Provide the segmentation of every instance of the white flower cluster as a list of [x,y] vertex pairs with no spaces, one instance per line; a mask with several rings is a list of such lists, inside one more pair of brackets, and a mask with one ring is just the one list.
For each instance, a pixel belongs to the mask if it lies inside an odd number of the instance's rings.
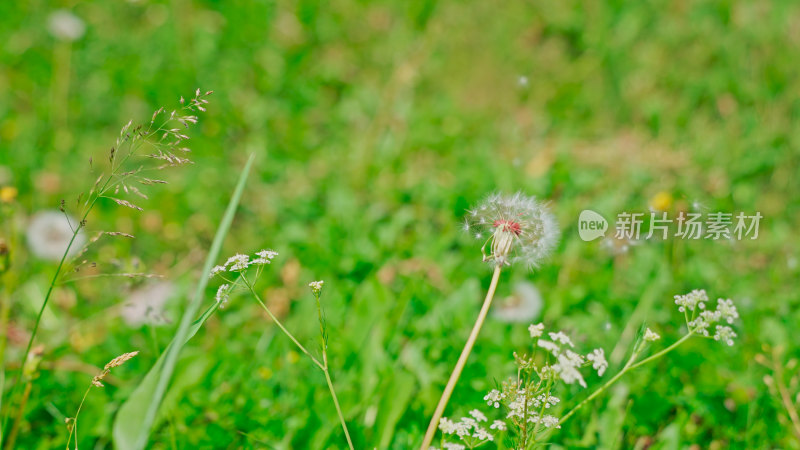
[[229,300],[231,288],[231,285],[227,284],[224,284],[219,287],[215,297],[216,302],[219,304],[219,308],[224,308]]
[[317,295],[320,293],[324,283],[323,279],[318,281],[314,281],[308,284],[314,294]]
[[537,338],[543,335],[544,330],[544,326],[543,322],[538,324],[531,324],[528,328],[531,338]]
[[265,249],[255,253],[257,258],[251,261],[250,264],[263,265],[271,263],[271,260],[278,256],[278,253],[272,250]]
[[[466,448],[464,445],[455,443],[447,443],[447,442],[443,444],[443,449],[446,450],[465,450]],[[438,450],[438,448],[436,447],[431,446],[428,450]]]
[[[732,300],[728,299],[717,299],[716,310],[703,310],[694,318],[686,323],[691,331],[705,337],[711,337],[709,329],[714,325],[714,339],[725,343],[731,347],[734,343],[734,338],[738,336],[729,325],[722,325],[721,323],[732,324],[739,316],[738,311]],[[684,301],[688,297],[694,297],[699,299],[695,303],[700,310],[705,308],[704,302],[708,300],[705,291],[695,291],[685,296],[676,296],[676,304],[680,298],[682,302],[681,307],[689,307],[691,302]]]
[[575,347],[571,339],[562,331],[546,333],[550,340],[538,338],[544,334],[544,328],[542,324],[529,326],[530,335],[536,340],[536,346],[545,350],[555,357],[556,362],[542,368],[542,375],[550,374],[559,378],[567,384],[579,383],[583,388],[587,386],[584,379],[579,370],[587,361],[591,362],[594,370],[601,376],[605,373],[608,363],[603,349],[599,348],[595,349],[584,357],[571,349]]
[[256,258],[251,260],[249,255],[237,254],[228,258],[226,262],[222,265],[218,265],[212,268],[209,277],[211,277],[227,271],[232,272],[241,272],[254,265],[259,266],[270,264],[272,259],[273,259],[279,254],[272,250],[265,249],[255,253]]
[[[481,425],[482,422],[488,422],[487,417],[480,411],[475,409],[469,412],[471,417],[462,417],[459,422],[454,422],[445,417],[442,418],[439,423],[439,428],[445,435],[455,435],[470,448],[476,447],[490,441],[494,441],[494,435]],[[506,425],[501,421],[496,420],[491,424],[490,429],[501,431],[506,429]],[[446,443],[442,445],[446,449],[466,448],[460,444]]]
[[523,389],[518,389],[513,400],[508,403],[509,412],[506,417],[508,419],[516,418],[531,423],[539,423],[540,419],[538,412],[543,408],[548,409],[560,402],[560,399],[548,394],[541,394],[537,396],[533,396],[530,392]]
[[653,331],[649,328],[648,327],[645,331],[643,338],[645,341],[652,342],[656,341],[660,339],[660,335]]
[[608,367],[608,363],[605,357],[604,350],[600,348],[595,349],[589,354],[585,357],[593,364],[593,369],[597,371],[598,376],[602,376]]
[[705,308],[705,303],[709,300],[705,290],[699,289],[701,290],[696,289],[685,295],[674,295],[675,304],[679,306],[679,312],[694,311],[698,308],[701,310]]

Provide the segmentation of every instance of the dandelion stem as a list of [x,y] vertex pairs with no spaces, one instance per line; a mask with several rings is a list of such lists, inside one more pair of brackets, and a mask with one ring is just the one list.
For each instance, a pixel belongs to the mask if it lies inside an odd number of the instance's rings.
[[324,371],[326,370],[325,366],[306,349],[285,327],[269,309],[255,290],[250,282],[246,278],[242,277],[246,286],[261,306],[273,321],[282,331],[287,337],[289,337],[296,346],[314,362],[314,364]]
[[421,450],[427,450],[431,443],[435,435],[440,420],[443,414],[452,393],[469,356],[487,315],[491,305],[499,279],[501,271],[501,265],[498,264],[495,268],[489,289],[480,312],[469,337],[464,347],[442,395],[427,429],[421,448]]
[[603,392],[617,381],[628,372],[663,356],[676,348],[688,339],[695,333],[691,330],[687,334],[666,348],[638,362],[634,362],[640,353],[635,351],[620,372],[619,372],[577,405],[573,408],[561,418],[559,423],[563,423],[580,409]]

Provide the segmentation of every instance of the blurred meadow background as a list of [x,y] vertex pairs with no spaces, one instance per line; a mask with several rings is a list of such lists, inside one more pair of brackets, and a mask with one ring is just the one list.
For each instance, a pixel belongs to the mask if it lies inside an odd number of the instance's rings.
[[[765,449],[800,448],[785,403],[765,376],[783,378],[791,401],[796,402],[799,310],[800,142],[800,4],[793,2],[699,1],[578,2],[314,1],[33,1],[0,3],[0,185],[3,189],[0,234],[12,257],[1,279],[6,324],[4,406],[56,263],[33,252],[30,219],[74,199],[95,181],[88,160],[104,161],[123,123],[149,121],[152,112],[200,89],[215,91],[191,138],[193,165],[165,172],[166,186],[148,190],[140,212],[101,201],[87,220],[89,229],[131,233],[136,239],[103,239],[95,244],[96,273],[156,273],[164,278],[84,278],[59,284],[43,316],[36,342],[42,354],[15,440],[19,449],[63,448],[68,434],[64,419],[73,416],[91,378],[114,356],[139,349],[140,354],[89,394],[80,415],[80,448],[111,448],[114,415],[173,337],[243,164],[255,152],[255,165],[220,258],[270,247],[279,253],[256,288],[298,338],[313,347],[320,331],[308,281],[326,280],[322,298],[329,326],[331,371],[356,448],[413,448],[418,445],[479,308],[492,272],[481,261],[480,245],[459,229],[465,210],[492,191],[521,191],[548,201],[564,232],[557,253],[537,271],[512,268],[503,274],[496,302],[445,414],[453,417],[484,404],[483,394],[516,371],[512,354],[529,346],[528,324],[543,321],[549,328],[566,330],[583,346],[603,346],[615,372],[643,320],[671,341],[683,323],[671,297],[696,288],[736,301],[741,315],[735,347],[697,339],[626,378],[555,433],[553,448]],[[343,436],[322,375],[279,331],[251,298],[238,296],[211,318],[184,349],[150,437],[149,448],[345,448]],[[591,208],[612,221],[619,212],[704,210],[763,214],[758,240],[581,241],[577,233],[578,214]],[[576,386],[563,392],[562,406],[574,405],[589,392]],[[756,362],[759,354],[777,358],[779,373]],[[210,281],[204,305],[211,305],[219,282]],[[603,381],[591,375],[590,389]]]

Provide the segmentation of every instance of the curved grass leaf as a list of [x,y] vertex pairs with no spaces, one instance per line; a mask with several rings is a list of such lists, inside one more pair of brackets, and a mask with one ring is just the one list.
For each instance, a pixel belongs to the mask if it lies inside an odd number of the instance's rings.
[[176,364],[180,351],[189,339],[194,336],[203,324],[216,310],[217,304],[213,305],[198,319],[192,323],[193,318],[199,310],[208,282],[207,276],[218,257],[224,239],[228,232],[240,200],[254,157],[251,155],[241,173],[222,220],[218,228],[205,262],[201,277],[196,286],[194,295],[182,317],[180,324],[172,341],[125,403],[121,406],[116,416],[113,427],[114,447],[121,450],[141,450],[147,445],[151,428],[154,422]]

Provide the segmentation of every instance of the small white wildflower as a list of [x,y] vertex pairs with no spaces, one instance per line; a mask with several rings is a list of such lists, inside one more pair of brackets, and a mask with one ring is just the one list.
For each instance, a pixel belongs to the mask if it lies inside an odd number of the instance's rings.
[[448,434],[454,434],[457,429],[457,425],[446,417],[441,417],[439,424],[439,428],[443,433]]
[[229,299],[231,286],[228,284],[224,284],[219,287],[215,297],[216,301],[221,309],[225,307]]
[[543,323],[540,323],[535,325],[531,324],[528,328],[531,338],[537,338],[543,335],[544,327]]
[[226,271],[226,267],[221,265],[215,265],[211,270],[209,276],[209,278],[211,278],[218,274],[223,272]]
[[476,409],[472,409],[469,413],[473,418],[479,422],[484,422],[488,420],[486,416],[480,411]]
[[495,408],[499,408],[500,404],[500,401],[504,399],[504,394],[500,392],[500,391],[496,389],[492,389],[485,397],[484,395],[484,401],[486,401],[488,405],[492,406]]
[[548,334],[552,340],[561,344],[565,344],[570,346],[574,348],[574,346],[572,342],[568,336],[564,333],[560,331],[556,333],[551,332],[549,333]]
[[550,408],[550,407],[559,403],[560,399],[554,396],[547,394],[540,394],[534,401],[534,406],[538,408],[544,403],[545,408]]
[[226,267],[230,266],[228,270],[232,272],[243,271],[249,266],[249,255],[237,254],[228,259],[224,265]]
[[558,418],[551,415],[546,415],[541,418],[540,422],[547,428],[561,428],[559,424],[559,420]]
[[603,348],[597,348],[592,351],[592,353],[588,354],[586,358],[593,363],[593,369],[597,371],[598,376],[602,376],[607,368],[608,367],[608,363],[605,357]]
[[653,331],[649,328],[647,328],[644,333],[644,337],[643,337],[645,341],[652,342],[656,341],[660,339],[660,335]]
[[716,327],[715,334],[713,337],[715,340],[725,342],[727,345],[732,346],[734,345],[734,339],[737,335],[730,326],[718,325]]
[[675,295],[675,304],[679,306],[679,312],[693,311],[697,308],[704,309],[708,298],[705,290],[698,290],[696,289],[685,295]]
[[581,374],[578,370],[584,361],[582,356],[570,350],[566,350],[564,353],[557,356],[557,363],[552,366],[552,368],[565,383],[570,384],[577,382],[583,387],[586,388],[587,386]]
[[506,423],[500,420],[494,420],[490,427],[490,429],[495,429],[499,431],[505,431],[507,428]]
[[308,284],[314,294],[317,295],[320,293],[324,283],[323,279],[318,281],[314,281]]
[[486,245],[490,245],[490,253],[486,254],[484,245],[484,260],[498,266],[520,263],[530,267],[536,267],[550,254],[557,244],[560,234],[556,220],[548,208],[533,197],[528,197],[519,192],[513,195],[492,194],[475,209],[468,211],[465,224],[471,229],[475,229],[477,237],[485,233],[491,235],[490,240]]
[[443,444],[443,449],[450,450],[464,450],[466,447],[463,445],[455,443],[447,443],[447,442]]
[[473,434],[473,437],[482,441],[493,441],[495,437],[491,434],[485,429],[481,427],[477,426]]
[[261,265],[270,264],[272,259],[273,259],[279,254],[272,250],[265,249],[255,253],[258,258],[251,261],[251,264]]
[[717,304],[716,312],[718,312],[721,318],[725,320],[727,323],[732,324],[735,319],[739,318],[738,311],[732,300],[728,299],[718,299]]
[[269,249],[265,249],[258,252],[256,252],[256,255],[262,258],[268,259],[271,260],[280,254],[277,252]]
[[544,339],[540,339],[536,342],[539,347],[544,349],[556,356],[560,353],[560,346],[553,342]]

